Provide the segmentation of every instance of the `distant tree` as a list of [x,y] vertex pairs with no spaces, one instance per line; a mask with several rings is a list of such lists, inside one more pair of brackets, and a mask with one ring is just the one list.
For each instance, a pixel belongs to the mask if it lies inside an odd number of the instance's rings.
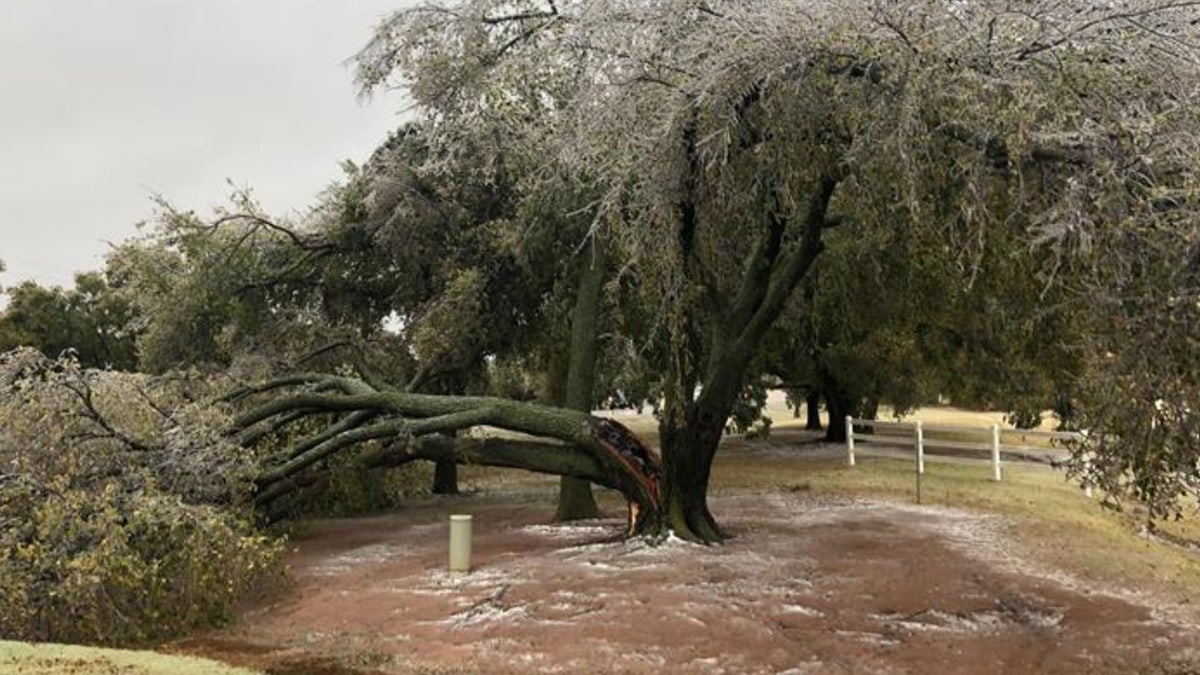
[[45,288],[29,280],[5,290],[9,302],[0,315],[0,353],[21,346],[31,346],[53,359],[70,350],[84,367],[132,370],[136,366],[133,329],[134,309],[110,289],[104,276],[98,273],[83,273],[76,275],[74,288],[64,290],[58,287]]

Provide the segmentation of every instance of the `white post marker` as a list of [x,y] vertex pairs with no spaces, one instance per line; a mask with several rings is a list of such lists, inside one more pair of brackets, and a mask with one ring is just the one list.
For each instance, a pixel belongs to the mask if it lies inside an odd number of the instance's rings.
[[[1084,457],[1085,475],[1090,475],[1091,461],[1093,453],[1087,452]],[[1084,485],[1084,495],[1090,500],[1093,496],[1093,487],[1090,482]]]
[[992,448],[993,480],[999,483],[1002,479],[1000,457],[1000,429],[998,425],[992,425]]
[[847,447],[848,459],[848,466],[855,466],[854,438],[853,421],[852,416],[846,416]]
[[915,423],[916,460],[917,462],[917,472],[921,474],[925,473],[924,448],[924,442],[922,422],[918,419]]
[[472,549],[472,515],[450,515],[449,542],[449,570],[453,573],[464,573],[469,572]]

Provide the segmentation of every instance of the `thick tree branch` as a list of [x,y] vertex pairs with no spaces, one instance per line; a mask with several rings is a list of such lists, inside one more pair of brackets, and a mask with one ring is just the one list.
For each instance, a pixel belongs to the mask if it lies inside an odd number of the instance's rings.
[[758,343],[785,306],[794,288],[805,275],[824,247],[821,238],[829,205],[838,182],[832,177],[826,176],[821,179],[809,205],[802,238],[790,254],[783,257],[771,274],[769,287],[762,302],[735,342],[734,347],[738,350],[750,350]]
[[[302,455],[323,443],[345,432],[358,428],[376,418],[377,413],[366,411],[364,412],[355,412],[345,416],[321,432],[303,440],[291,448],[289,452],[290,458],[295,458]],[[242,445],[249,445],[252,443],[244,441]],[[300,411],[304,415],[308,415],[307,411]]]
[[395,419],[385,422],[349,430],[333,436],[302,455],[297,456],[272,469],[262,472],[255,481],[261,487],[291,477],[304,469],[344,448],[372,440],[391,438],[407,435],[408,423],[402,419]]
[[394,467],[415,460],[450,461],[461,464],[484,465],[523,469],[542,473],[579,478],[615,489],[620,487],[603,463],[588,451],[560,443],[491,437],[485,438],[454,438],[438,435],[432,435],[404,443],[393,443],[368,452],[359,459],[360,463],[367,468]]
[[[935,131],[948,138],[958,141],[984,153],[990,164],[997,169],[1007,169],[1013,164],[1012,153],[1006,141],[999,136],[986,134],[972,129],[960,123],[948,123],[936,127]],[[1078,166],[1089,166],[1094,160],[1093,152],[1087,148],[1078,145],[1056,144],[1043,142],[1034,144],[1029,150],[1025,161],[1033,164],[1044,163],[1072,164]]]
[[774,195],[773,204],[766,215],[767,226],[745,262],[742,284],[732,303],[727,323],[729,329],[735,330],[746,325],[760,306],[769,289],[772,271],[781,252],[783,239],[789,220],[781,214],[782,207],[776,190],[772,190]]
[[248,447],[256,445],[263,439],[282,430],[288,426],[312,415],[315,411],[304,409],[297,409],[277,417],[268,424],[259,425],[255,428],[244,431],[238,440],[239,446]]
[[256,394],[265,393],[284,388],[314,384],[326,381],[330,376],[320,373],[299,373],[256,384],[244,386],[229,392],[217,398],[215,402],[230,403],[236,403]]
[[[329,377],[328,387],[352,393],[335,394],[307,391],[290,394],[252,407],[234,420],[230,433],[237,433],[269,420],[291,422],[308,415],[345,411],[350,414],[294,447],[287,460],[262,472],[255,481],[260,490],[255,502],[263,506],[298,488],[304,475],[314,465],[345,449],[369,441],[400,442],[412,445],[415,438],[486,425],[562,441],[562,445],[549,444],[540,447],[565,448],[589,455],[601,468],[598,479],[594,470],[577,471],[565,475],[587,474],[581,477],[619,489],[639,507],[630,512],[643,518],[657,517],[661,469],[658,459],[626,428],[613,421],[593,417],[584,412],[487,397],[425,395],[394,391],[378,392],[346,378]],[[473,461],[484,464],[519,461],[535,470],[557,473],[557,464],[540,458],[511,459],[473,456]],[[309,378],[292,378],[311,388]]]
[[722,305],[723,300],[719,293],[720,284],[714,272],[704,263],[697,248],[700,223],[699,210],[700,203],[699,182],[702,169],[698,146],[697,111],[693,106],[691,116],[682,129],[682,141],[685,165],[678,208],[680,217],[678,237],[684,268],[698,279],[704,293],[703,298],[705,310],[716,313]]
[[546,19],[558,16],[558,11],[555,4],[551,1],[549,10],[534,10],[493,17],[485,17],[481,20],[488,25],[499,25],[512,22],[517,22],[532,19]]

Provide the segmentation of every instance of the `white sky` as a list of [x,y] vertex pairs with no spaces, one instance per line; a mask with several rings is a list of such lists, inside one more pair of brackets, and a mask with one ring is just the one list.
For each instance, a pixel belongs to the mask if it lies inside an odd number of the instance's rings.
[[136,234],[135,223],[151,215],[150,195],[160,193],[176,206],[206,213],[229,195],[227,180],[250,187],[268,210],[279,215],[308,207],[316,193],[337,177],[342,159],[364,160],[400,119],[405,102],[398,93],[379,95],[365,104],[356,101],[351,68],[342,63],[363,45],[381,18],[410,0],[0,0],[0,258],[6,265],[0,287],[31,278],[43,284],[69,285],[76,271],[101,268],[108,244]]

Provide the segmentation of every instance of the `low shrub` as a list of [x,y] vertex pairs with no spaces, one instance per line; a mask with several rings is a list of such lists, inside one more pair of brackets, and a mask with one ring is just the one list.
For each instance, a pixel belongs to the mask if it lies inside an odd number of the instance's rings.
[[31,349],[0,355],[0,639],[124,645],[172,636],[195,626],[222,622],[235,601],[265,588],[282,577],[282,543],[256,530],[248,503],[255,458],[222,439],[223,415],[212,404],[204,378],[187,376],[162,377],[82,370],[71,358],[47,359]]
[[[21,521],[7,521],[0,539],[0,637],[24,640],[113,645],[127,645],[176,635],[192,627],[223,622],[232,604],[280,578],[282,544],[258,533],[248,524],[214,507],[183,504],[177,497],[145,489],[129,494],[114,482],[98,490],[71,489],[60,481],[44,490],[41,500],[25,502]],[[3,493],[6,504],[17,503],[11,490]]]

